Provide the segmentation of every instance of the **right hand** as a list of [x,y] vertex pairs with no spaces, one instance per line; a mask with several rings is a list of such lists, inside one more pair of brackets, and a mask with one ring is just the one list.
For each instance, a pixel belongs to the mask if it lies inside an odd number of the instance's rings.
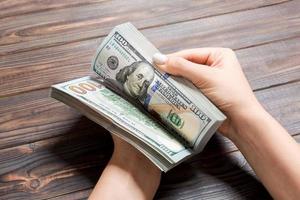
[[219,108],[224,112],[228,119],[221,127],[219,131],[229,138],[230,134],[234,128],[234,123],[237,123],[241,115],[250,113],[257,109],[261,109],[261,107],[252,91],[246,78],[244,75],[235,53],[231,49],[223,48],[200,48],[196,49],[190,49],[177,52],[166,56],[161,54],[154,55],[153,60],[161,70],[176,76],[181,76],[191,81],[196,86]]

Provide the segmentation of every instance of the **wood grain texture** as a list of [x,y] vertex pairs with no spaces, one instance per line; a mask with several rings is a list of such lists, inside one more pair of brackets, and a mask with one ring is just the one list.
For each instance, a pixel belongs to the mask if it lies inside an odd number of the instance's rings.
[[300,43],[300,37],[296,37],[298,38],[289,39],[258,46],[253,48],[242,49],[236,52],[245,74],[249,81],[251,86],[255,90],[262,90],[262,89],[291,82],[300,81],[300,64],[299,60],[300,52],[300,48],[298,44]]
[[[166,24],[179,23],[177,22],[212,16],[242,10],[246,10],[286,2],[287,0],[262,1],[258,0],[252,1],[246,1],[236,0],[222,3],[218,0],[190,1],[175,1],[170,0],[164,1],[157,0],[147,3],[143,0],[135,1],[107,1],[96,3],[77,6],[78,7],[67,7],[64,9],[51,9],[50,11],[29,13],[24,18],[22,15],[18,16],[7,17],[0,20],[1,25],[0,30],[1,35],[0,42],[0,55],[6,55],[6,54],[50,46],[64,44],[70,42],[78,41],[89,38],[98,38],[107,34],[113,26],[127,21],[131,21],[139,28],[144,28]],[[54,0],[54,5],[58,2]]]
[[[90,67],[90,63],[98,42],[90,40],[85,42],[74,43],[62,46],[20,53],[16,55],[5,56],[0,62],[0,66],[4,66],[0,70],[0,97],[9,96],[24,92],[48,87],[53,84],[92,74]],[[238,57],[251,86],[255,90],[281,84],[299,80],[300,68],[300,61],[298,58],[300,55],[300,46],[296,44],[300,43],[300,37],[289,39],[272,43],[239,50],[236,51]],[[181,43],[177,43],[178,50]]]
[[84,0],[86,1],[78,0],[63,0],[65,1],[57,0],[46,1],[40,0],[20,0],[16,1],[6,0],[2,0],[0,3],[0,18],[4,18],[9,17],[29,14],[33,14],[39,12],[43,12],[53,10],[70,8],[71,7],[81,6],[91,4],[99,3],[108,0]]
[[[0,188],[1,198],[6,199],[46,199],[50,198],[61,199],[83,199],[88,196],[101,173],[111,154],[111,142],[109,136],[101,134],[87,131],[83,134],[79,134],[72,132],[66,135],[37,142],[6,149],[0,151],[1,158],[0,163],[3,167],[0,171]],[[204,152],[185,162],[168,173],[163,175],[162,182],[155,199],[216,199],[220,198],[225,199],[255,199],[259,198],[270,199],[267,192],[256,179],[253,172],[242,155],[237,151],[219,155],[211,156],[211,153],[206,149]],[[214,137],[207,146],[213,146],[220,151],[224,148]],[[300,142],[299,134],[295,139]]]
[[[43,199],[60,195],[88,188],[95,184],[103,168],[106,164],[111,154],[112,144],[109,134],[102,134],[98,126],[98,131],[87,129],[83,132],[79,133],[74,125],[73,130],[69,130],[69,133],[61,137],[57,137],[37,142],[6,149],[0,151],[0,163],[1,167],[0,172],[0,189],[1,199]],[[89,123],[93,123],[84,119]],[[93,124],[94,128],[97,125]]]
[[[299,59],[296,59],[300,52],[298,43],[300,34],[300,14],[296,8],[300,5],[299,1],[294,1],[268,7],[209,18],[191,21],[183,23],[151,28],[142,31],[157,46],[164,52],[170,52],[185,48],[211,46],[222,46],[242,50],[241,62],[246,65],[247,69],[256,75],[246,74],[250,80],[250,83],[254,85],[253,89],[258,89],[299,79]],[[72,43],[66,45],[40,49],[11,55],[1,56],[0,65],[0,97],[42,88],[46,88],[55,83],[86,75],[90,73],[90,63],[97,46],[102,38]],[[270,59],[253,66],[253,61],[255,57]],[[280,61],[281,67],[272,59]],[[267,73],[256,73],[264,69]],[[268,77],[269,74],[273,74],[276,78]],[[254,46],[249,51],[254,54],[247,53],[251,46]],[[274,43],[270,43],[272,40],[279,41]],[[264,47],[257,47],[254,45],[260,45]],[[253,55],[252,60],[248,57]],[[271,82],[263,80],[273,80]],[[221,24],[222,28],[218,28]],[[292,52],[289,48],[293,48]],[[253,77],[257,77],[252,81]],[[285,39],[292,37],[292,39]],[[287,15],[291,17],[285,17]]]
[[[0,152],[2,160],[1,165],[5,166],[1,170],[0,180],[1,184],[0,192],[2,198],[7,199],[33,199],[31,198],[42,199],[49,198],[73,192],[92,188],[106,163],[109,157],[111,148],[108,147],[99,134],[94,133],[94,136],[88,133],[86,138],[77,134],[76,138],[72,133],[67,137],[54,138],[30,144],[4,150]],[[223,165],[225,161],[224,156],[219,157],[203,158],[197,157],[166,175],[165,181],[161,184],[166,186],[161,190],[163,195],[166,192],[174,192],[174,189],[168,189],[170,186],[175,185],[184,179],[188,180],[197,174],[197,178],[207,180],[206,183],[200,181],[195,186],[200,187],[204,184],[209,186],[216,183],[213,177],[209,177],[201,168],[209,168],[211,173],[217,173],[219,165]],[[219,173],[234,183],[239,184],[230,176],[234,173],[237,177],[241,172],[235,171],[235,169],[242,168],[250,170],[241,156],[237,156],[232,152],[233,159],[233,163],[229,163],[229,157],[226,165]],[[187,168],[191,173],[179,175],[173,174]],[[188,182],[182,182],[180,190],[189,188]],[[198,163],[210,163],[210,165],[203,165]],[[229,190],[227,194],[233,193],[235,192]],[[253,184],[257,184],[253,177]],[[222,181],[216,182],[222,185]],[[215,193],[217,196],[223,195]],[[193,179],[196,183],[197,180]],[[250,187],[250,190],[254,188]]]
[[90,189],[86,189],[79,191],[77,191],[70,193],[58,196],[50,198],[47,199],[52,200],[86,200],[91,192],[92,190],[92,188],[88,188]]
[[[130,20],[163,52],[167,53],[190,47],[218,46],[229,47],[235,49],[244,71],[258,99],[264,106],[289,132],[300,143],[300,45],[300,1],[285,0],[223,1],[218,0],[186,1],[181,0],[151,1],[138,0],[132,1],[86,0],[47,1],[35,0],[0,0],[0,199],[52,199],[61,200],[86,199],[99,177],[111,154],[112,142],[108,132],[65,105],[49,98],[49,86],[56,83],[91,74],[90,63],[97,46],[114,25]],[[229,140],[218,134],[210,141],[203,152],[163,175],[162,182],[155,199],[272,199],[256,178],[243,156]]]

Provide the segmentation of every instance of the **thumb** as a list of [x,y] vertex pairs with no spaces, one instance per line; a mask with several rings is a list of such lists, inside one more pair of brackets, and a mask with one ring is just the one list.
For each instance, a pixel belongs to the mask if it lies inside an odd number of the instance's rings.
[[191,62],[181,57],[175,56],[168,56],[161,54],[154,54],[153,59],[153,61],[157,66],[161,70],[176,76],[181,76],[193,82],[193,83],[197,83],[200,79],[204,79],[205,80],[208,75],[210,69],[208,66]]

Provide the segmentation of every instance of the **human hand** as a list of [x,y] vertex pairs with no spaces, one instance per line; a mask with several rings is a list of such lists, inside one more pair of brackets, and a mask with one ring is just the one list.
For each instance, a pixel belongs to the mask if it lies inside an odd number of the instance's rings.
[[300,175],[299,168],[300,164],[299,153],[299,145],[277,121],[263,109],[255,97],[243,73],[240,65],[233,51],[229,49],[219,48],[201,48],[182,51],[165,56],[160,54],[154,56],[153,60],[161,70],[177,76],[183,76],[191,81],[218,107],[225,113],[227,119],[218,130],[226,136],[231,139],[245,157],[254,170],[256,174],[268,190],[274,199],[300,199]]
[[219,108],[224,112],[228,119],[220,128],[220,132],[229,138],[235,124],[239,122],[240,116],[250,111],[250,113],[257,109],[261,109],[261,107],[253,93],[245,76],[244,75],[235,53],[231,49],[223,48],[199,48],[197,49],[190,49],[177,52],[167,56],[160,54],[156,54],[153,56],[153,60],[161,70],[176,76],[181,76],[189,80],[197,87]]
[[112,135],[114,143],[114,149],[113,154],[110,160],[102,174],[98,182],[88,200],[95,200],[102,199],[100,200],[113,199],[151,199],[153,198],[160,183],[161,171],[147,158],[131,145],[125,141],[114,135]]

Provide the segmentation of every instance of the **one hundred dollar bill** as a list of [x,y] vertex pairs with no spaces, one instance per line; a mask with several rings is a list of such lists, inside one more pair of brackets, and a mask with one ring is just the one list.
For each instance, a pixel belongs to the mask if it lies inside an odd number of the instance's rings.
[[52,86],[51,96],[79,110],[88,117],[104,127],[108,130],[120,136],[129,142],[143,153],[161,169],[165,171],[178,164],[192,154],[191,148],[190,149],[180,142],[159,124],[146,114],[124,99],[109,89],[102,85],[100,81],[89,77],[84,77],[82,78],[59,84]]
[[190,82],[180,78],[174,77],[157,69],[152,60],[152,56],[159,51],[130,23],[126,23],[115,27],[99,46],[95,57],[92,63],[92,69],[116,90],[120,91],[133,100],[140,103],[149,113],[164,124],[171,132],[175,132],[195,151],[201,151],[208,140],[220,125],[226,118],[221,111],[217,108],[197,89]]
[[100,76],[97,78],[85,77],[52,86],[51,96],[78,110],[86,116],[114,134],[127,141],[146,156],[163,171],[167,171],[191,156],[202,150],[209,139],[226,118],[221,111],[217,108],[190,82],[181,78],[172,76],[157,69],[152,60],[152,56],[159,51],[129,22],[115,27],[99,46],[92,62],[92,69]]

